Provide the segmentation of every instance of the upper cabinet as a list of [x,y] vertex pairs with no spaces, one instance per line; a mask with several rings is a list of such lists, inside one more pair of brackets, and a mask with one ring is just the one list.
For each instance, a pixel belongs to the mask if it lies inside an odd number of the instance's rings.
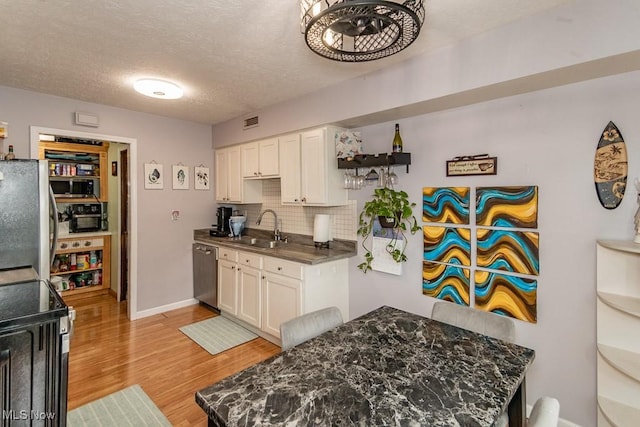
[[260,182],[256,181],[248,181],[243,179],[241,165],[241,150],[239,145],[215,150],[215,183],[216,201],[224,203],[259,203],[262,199],[262,186]]
[[278,138],[273,138],[241,145],[242,176],[245,178],[273,178],[279,176],[279,149]]
[[93,200],[97,198],[101,202],[108,202],[108,182],[107,169],[109,144],[105,141],[100,145],[40,141],[39,146],[39,158],[49,160],[49,180],[57,201],[63,202],[75,202],[86,203],[87,199]]
[[343,173],[338,170],[335,155],[335,134],[342,129],[331,127],[324,127],[280,138],[281,191],[282,203],[287,204],[293,203],[309,206],[332,206],[345,205],[347,201],[347,191],[344,187]]

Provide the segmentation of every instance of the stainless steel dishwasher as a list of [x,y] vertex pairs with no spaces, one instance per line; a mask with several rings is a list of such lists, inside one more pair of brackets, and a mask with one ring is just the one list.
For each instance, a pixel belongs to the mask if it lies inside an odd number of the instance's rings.
[[218,309],[217,286],[217,276],[218,248],[214,246],[195,242],[192,247],[193,261],[193,271],[194,297],[203,303],[219,311]]

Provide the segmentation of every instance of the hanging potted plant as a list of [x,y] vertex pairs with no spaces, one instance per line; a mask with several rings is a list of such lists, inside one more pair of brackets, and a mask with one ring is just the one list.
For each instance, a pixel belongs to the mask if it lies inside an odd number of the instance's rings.
[[[390,228],[388,235],[392,236],[386,246],[386,250],[396,262],[405,262],[407,258],[405,252],[407,241],[405,233],[410,232],[413,236],[420,228],[413,213],[413,208],[417,205],[409,201],[406,191],[397,191],[391,188],[384,187],[375,189],[373,198],[365,203],[359,217],[359,225],[357,234],[363,237],[362,246],[365,250],[365,261],[357,266],[365,273],[371,269],[371,264],[374,258],[372,251],[367,242],[369,237],[374,231],[375,224],[379,223],[381,227]],[[400,246],[396,245],[400,240]]]

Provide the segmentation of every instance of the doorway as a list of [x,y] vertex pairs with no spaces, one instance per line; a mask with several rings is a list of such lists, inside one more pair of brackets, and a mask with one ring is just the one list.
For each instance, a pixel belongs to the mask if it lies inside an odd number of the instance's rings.
[[118,301],[123,301],[127,299],[129,284],[129,271],[128,267],[129,263],[129,188],[129,149],[124,149],[120,151],[120,167],[122,175],[120,181],[120,272],[120,280],[118,296]]
[[[135,320],[137,316],[137,242],[129,236],[136,236],[137,224],[137,172],[136,168],[137,152],[137,139],[130,138],[60,129],[30,126],[30,157],[36,160],[39,155],[38,151],[41,134],[54,135],[83,139],[108,141],[119,148],[119,151],[126,151],[126,167],[115,165],[116,170],[126,187],[126,197],[123,204],[120,194],[112,199],[115,203],[110,204],[109,210],[117,204],[118,209],[115,214],[109,213],[112,218],[117,217],[117,228],[109,220],[109,229],[112,233],[112,237],[117,236],[120,241],[120,221],[124,218],[126,225],[126,240],[124,246],[120,243],[116,246],[117,250],[112,250],[112,254],[116,253],[119,266],[117,272],[111,277],[119,277],[118,284],[122,283],[121,277],[125,277],[126,289],[122,292],[121,286],[117,286],[117,294],[121,294],[127,301],[127,315],[130,320]],[[110,156],[110,161],[120,160],[120,153],[115,156]],[[123,260],[121,254],[122,248],[126,249],[127,255]],[[126,206],[126,215],[121,214],[122,205]],[[117,194],[121,193],[120,182],[117,183]],[[115,177],[112,162],[112,169],[111,178]],[[126,181],[121,175],[126,170]],[[120,301],[120,295],[117,296]]]

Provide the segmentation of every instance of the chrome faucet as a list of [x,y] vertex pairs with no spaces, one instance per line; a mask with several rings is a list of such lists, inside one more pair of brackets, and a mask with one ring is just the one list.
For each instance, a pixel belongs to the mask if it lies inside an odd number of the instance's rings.
[[281,238],[280,231],[278,228],[278,218],[276,212],[271,209],[266,209],[260,213],[258,218],[256,222],[257,225],[260,225],[263,215],[268,212],[272,213],[274,217],[275,222],[274,227],[274,240],[279,241]]

